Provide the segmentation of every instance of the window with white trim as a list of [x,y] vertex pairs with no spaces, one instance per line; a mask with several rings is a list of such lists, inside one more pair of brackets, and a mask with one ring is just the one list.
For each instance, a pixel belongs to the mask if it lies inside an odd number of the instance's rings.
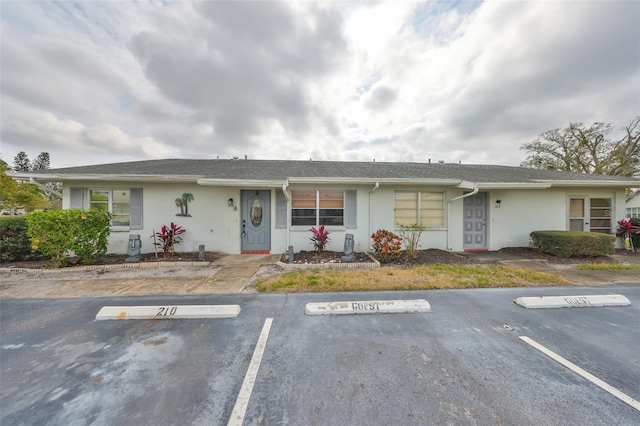
[[628,218],[634,218],[640,217],[640,207],[633,207],[629,208],[626,208],[625,211],[625,217]]
[[416,224],[428,228],[438,228],[444,226],[444,192],[416,192],[396,191],[395,196],[394,221],[397,226],[407,226]]
[[291,201],[291,226],[317,226],[321,225],[330,226],[344,226],[344,202],[345,196],[343,191],[293,191]]
[[613,230],[612,213],[613,204],[611,198],[590,198],[590,231],[600,233],[611,234]]
[[112,227],[129,227],[131,222],[131,212],[130,189],[115,189],[111,190],[99,189],[91,189],[89,192],[89,208],[103,211],[107,211],[113,214]]

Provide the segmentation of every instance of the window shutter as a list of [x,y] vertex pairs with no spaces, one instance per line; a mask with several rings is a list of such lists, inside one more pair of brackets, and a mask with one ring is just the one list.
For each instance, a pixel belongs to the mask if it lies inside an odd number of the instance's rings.
[[357,228],[357,190],[349,190],[345,192],[345,196],[344,219],[344,224],[345,228],[349,229],[353,229]]
[[69,208],[75,208],[84,209],[84,188],[80,187],[70,187],[70,197]]
[[143,229],[143,188],[130,188],[130,230],[138,230]]
[[276,206],[275,229],[287,229],[287,203],[284,194],[281,190],[276,190]]

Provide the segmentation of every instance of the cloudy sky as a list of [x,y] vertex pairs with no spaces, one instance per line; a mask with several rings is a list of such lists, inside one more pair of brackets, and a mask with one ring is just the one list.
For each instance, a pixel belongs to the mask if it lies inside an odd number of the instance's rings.
[[42,151],[50,152],[53,167],[160,158],[230,158],[235,156],[259,159],[426,161],[517,165],[526,157],[519,147],[547,129],[566,127],[571,122],[608,122],[622,128],[640,113],[640,2],[592,1],[464,1],[392,2],[160,1],[1,1],[0,81],[0,153],[9,165],[20,150],[33,159]]

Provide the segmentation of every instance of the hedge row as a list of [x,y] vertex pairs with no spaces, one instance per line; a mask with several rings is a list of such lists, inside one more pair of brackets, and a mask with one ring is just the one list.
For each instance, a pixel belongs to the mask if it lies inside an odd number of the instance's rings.
[[530,234],[531,246],[539,251],[561,257],[593,257],[614,254],[615,248],[615,236],[607,234],[596,233],[577,231],[535,231]]

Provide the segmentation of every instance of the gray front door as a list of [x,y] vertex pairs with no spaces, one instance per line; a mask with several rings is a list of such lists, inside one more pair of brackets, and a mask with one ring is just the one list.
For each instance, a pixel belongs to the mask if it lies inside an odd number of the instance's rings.
[[269,251],[271,247],[270,244],[270,212],[271,190],[243,190],[241,193],[242,210],[241,249],[244,252],[263,251]]
[[478,250],[487,249],[487,193],[479,193],[464,199],[464,243],[463,248],[466,250]]

